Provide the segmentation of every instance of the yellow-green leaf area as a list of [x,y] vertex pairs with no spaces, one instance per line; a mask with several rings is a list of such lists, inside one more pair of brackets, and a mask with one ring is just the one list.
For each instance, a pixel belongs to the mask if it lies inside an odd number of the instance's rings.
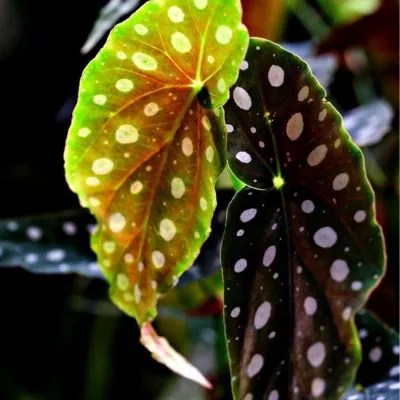
[[241,22],[240,1],[169,0],[165,1],[149,1],[127,20],[114,28],[104,47],[86,68],[81,79],[78,102],[74,112],[65,152],[65,165],[67,181],[73,191],[77,193],[82,205],[89,208],[98,220],[98,227],[92,236],[92,248],[96,253],[103,272],[111,284],[111,298],[122,310],[136,318],[141,324],[152,320],[156,314],[157,299],[178,281],[179,276],[192,264],[210,231],[210,222],[215,206],[215,181],[225,165],[225,127],[222,106],[229,97],[229,88],[235,82],[248,45],[248,34]]

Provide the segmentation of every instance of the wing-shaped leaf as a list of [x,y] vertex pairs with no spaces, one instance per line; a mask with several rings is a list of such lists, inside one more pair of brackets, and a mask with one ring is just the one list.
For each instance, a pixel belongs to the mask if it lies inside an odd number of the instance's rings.
[[81,81],[79,98],[68,137],[65,155],[67,180],[70,186],[79,196],[82,204],[90,208],[101,225],[92,238],[92,245],[104,273],[111,284],[111,297],[119,307],[142,323],[155,318],[157,297],[176,283],[179,276],[192,264],[209,232],[211,219],[215,205],[215,182],[224,165],[224,121],[221,106],[229,97],[229,88],[237,78],[238,68],[246,50],[248,37],[247,32],[241,22],[241,9],[239,0],[218,1],[196,0],[154,0],[147,3],[130,18],[114,28],[105,46],[85,70]]
[[233,391],[236,399],[339,399],[352,382],[361,355],[353,317],[383,273],[384,253],[381,231],[375,220],[372,191],[366,178],[361,154],[343,128],[341,118],[331,104],[325,101],[325,93],[302,60],[271,42],[252,39],[246,59],[247,68],[242,71],[226,106],[228,130],[228,161],[233,172],[249,186],[237,194],[229,207],[222,251],[226,303],[225,318],[231,362]]

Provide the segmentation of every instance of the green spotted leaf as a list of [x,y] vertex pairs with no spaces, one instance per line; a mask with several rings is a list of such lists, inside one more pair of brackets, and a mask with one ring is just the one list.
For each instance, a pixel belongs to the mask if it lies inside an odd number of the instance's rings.
[[222,249],[222,259],[225,289],[225,320],[231,366],[234,399],[340,399],[353,380],[360,360],[360,346],[354,323],[354,315],[382,276],[385,260],[381,231],[375,219],[373,194],[365,174],[362,155],[343,127],[340,115],[325,99],[325,92],[301,59],[268,41],[252,39],[238,80],[231,90],[231,97],[225,107],[228,130],[228,159],[231,170],[248,185],[236,195],[229,207]]
[[111,285],[111,298],[122,310],[136,318],[141,325],[155,318],[157,298],[175,284],[178,278],[193,262],[210,231],[210,222],[216,204],[214,187],[216,179],[224,166],[225,127],[222,106],[228,98],[230,86],[236,81],[240,64],[247,48],[248,34],[241,22],[240,0],[209,1],[205,0],[153,0],[148,2],[124,22],[114,27],[104,47],[84,71],[80,86],[79,97],[68,136],[65,157],[66,176],[71,189],[78,194],[82,204],[90,209],[99,222],[99,228],[92,237],[92,248],[96,253],[102,270]]

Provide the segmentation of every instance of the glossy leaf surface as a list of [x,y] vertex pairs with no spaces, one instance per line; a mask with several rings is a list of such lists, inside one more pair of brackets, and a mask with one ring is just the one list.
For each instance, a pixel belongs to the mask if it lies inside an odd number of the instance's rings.
[[92,238],[92,245],[104,273],[111,284],[111,297],[120,308],[137,319],[140,324],[155,318],[157,297],[175,284],[180,276],[193,262],[210,231],[210,222],[215,206],[215,182],[224,165],[224,135],[223,112],[219,108],[228,98],[229,88],[236,80],[239,66],[246,50],[248,37],[246,29],[240,22],[241,16],[240,2],[236,0],[222,1],[192,0],[161,0],[148,2],[126,21],[114,28],[105,46],[83,73],[78,101],[68,138],[65,156],[67,180],[70,186],[79,196],[82,204],[89,207],[101,225]]
[[302,60],[271,42],[253,39],[238,81],[231,90],[231,98],[225,107],[228,130],[228,161],[233,172],[249,186],[237,194],[229,207],[222,251],[225,291],[225,321],[231,365],[233,391],[236,399],[339,399],[352,383],[361,354],[353,317],[383,273],[384,253],[381,231],[375,220],[372,192],[365,175],[362,156],[343,127],[339,114],[325,99],[325,93]]

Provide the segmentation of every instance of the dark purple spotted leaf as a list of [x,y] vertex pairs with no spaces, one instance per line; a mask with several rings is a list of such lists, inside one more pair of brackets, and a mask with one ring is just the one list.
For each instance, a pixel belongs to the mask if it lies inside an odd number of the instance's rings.
[[367,311],[361,310],[356,316],[355,321],[357,326],[358,332],[362,347],[363,359],[357,373],[356,383],[366,386],[388,379],[399,379],[400,371],[400,363],[399,358],[400,352],[399,333],[387,326]]
[[273,43],[253,38],[238,81],[231,90],[231,98],[226,106],[226,120],[228,128],[228,159],[231,170],[249,186],[237,194],[230,205],[222,248],[222,258],[225,287],[225,321],[231,365],[234,399],[339,399],[352,383],[361,357],[360,346],[354,322],[354,316],[382,275],[384,267],[384,250],[381,231],[375,219],[373,194],[366,177],[361,153],[344,129],[339,114],[325,99],[325,92],[302,60]]

